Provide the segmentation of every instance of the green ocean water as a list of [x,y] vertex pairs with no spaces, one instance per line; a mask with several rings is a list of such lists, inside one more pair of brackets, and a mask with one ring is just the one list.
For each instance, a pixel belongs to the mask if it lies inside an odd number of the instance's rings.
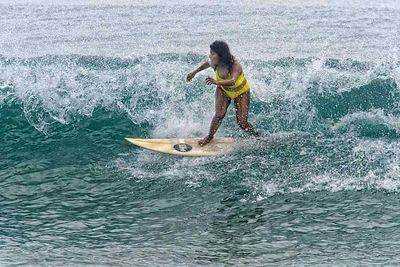
[[[224,22],[270,38],[269,44],[261,37],[247,46],[241,41],[232,45],[239,55],[252,89],[249,119],[264,136],[258,140],[246,139],[229,155],[205,158],[183,158],[143,150],[125,142],[124,137],[199,137],[206,134],[214,111],[214,89],[203,82],[209,71],[199,74],[192,83],[185,83],[186,73],[207,58],[208,41],[216,37],[211,29],[206,30],[200,26],[190,33],[185,30],[211,8],[206,18],[212,19],[227,6],[189,3],[179,6],[169,1],[164,5],[141,5],[129,3],[122,5],[51,5],[47,3],[23,5],[4,4],[2,21],[8,30],[1,30],[0,71],[0,265],[59,266],[209,266],[329,265],[396,265],[400,263],[398,227],[400,223],[399,183],[399,64],[396,45],[385,47],[392,39],[390,25],[397,25],[396,6],[343,6],[340,2],[327,6],[246,5],[235,11],[242,15],[252,14],[262,27],[254,28],[251,21],[236,26],[232,15],[221,15]],[[218,132],[219,136],[246,136],[236,124],[232,105]],[[234,40],[239,34],[234,27],[229,34],[216,28],[214,32]],[[336,27],[341,46],[333,42],[330,30]],[[295,29],[304,23],[310,28],[300,37]],[[273,21],[286,22],[277,29]],[[291,25],[289,19],[299,24]]]

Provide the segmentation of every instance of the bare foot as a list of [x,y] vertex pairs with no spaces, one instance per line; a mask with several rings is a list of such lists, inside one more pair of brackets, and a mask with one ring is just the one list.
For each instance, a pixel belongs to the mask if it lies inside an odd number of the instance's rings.
[[206,137],[198,141],[199,146],[204,146],[210,142],[213,138],[209,136]]

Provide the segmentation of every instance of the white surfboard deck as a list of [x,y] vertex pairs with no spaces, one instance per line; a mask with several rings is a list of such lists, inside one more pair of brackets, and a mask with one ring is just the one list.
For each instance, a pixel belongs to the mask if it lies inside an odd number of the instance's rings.
[[199,146],[198,141],[202,138],[176,138],[154,139],[147,139],[125,138],[128,141],[140,147],[151,150],[164,153],[182,156],[190,156],[194,157],[205,156],[214,156],[227,154],[233,151],[234,147],[235,139],[230,137],[215,137],[211,142],[204,146]]

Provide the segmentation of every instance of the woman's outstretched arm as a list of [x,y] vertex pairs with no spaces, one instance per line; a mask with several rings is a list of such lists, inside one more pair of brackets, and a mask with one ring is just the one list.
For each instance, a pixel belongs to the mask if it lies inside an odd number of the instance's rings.
[[207,61],[203,63],[198,67],[187,75],[186,79],[188,82],[192,80],[197,73],[201,71],[210,67],[211,66],[209,61]]

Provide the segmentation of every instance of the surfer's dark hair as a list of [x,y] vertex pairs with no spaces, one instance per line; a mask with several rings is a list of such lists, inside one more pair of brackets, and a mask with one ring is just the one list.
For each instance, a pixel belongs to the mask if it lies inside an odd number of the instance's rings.
[[235,60],[234,56],[231,54],[230,49],[228,45],[225,41],[217,40],[210,45],[210,49],[219,55],[221,61],[227,68],[229,72],[231,71]]

